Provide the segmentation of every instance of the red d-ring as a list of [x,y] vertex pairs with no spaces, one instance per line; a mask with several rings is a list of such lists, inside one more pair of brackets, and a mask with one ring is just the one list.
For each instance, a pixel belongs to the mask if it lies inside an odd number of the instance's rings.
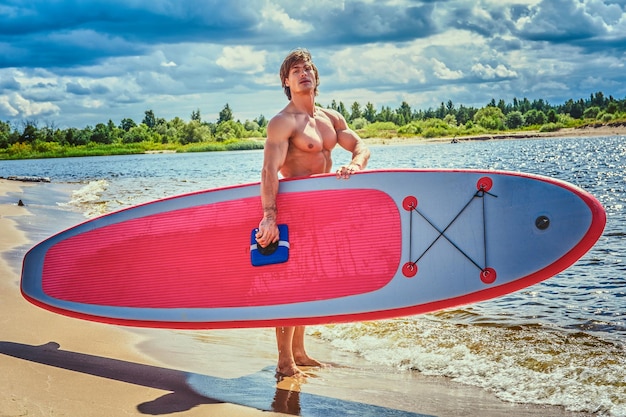
[[478,190],[487,191],[491,189],[493,185],[493,181],[488,177],[483,177],[478,180],[478,181],[476,186]]
[[406,262],[402,267],[402,272],[406,278],[413,278],[417,273],[417,264],[413,262]]
[[408,262],[403,265],[402,270],[403,273],[405,277],[410,278],[414,277],[417,273],[418,271],[418,267],[416,263],[410,262]]
[[402,203],[402,205],[405,210],[410,211],[416,208],[418,204],[418,201],[416,197],[412,196],[408,196],[406,197],[405,197]]
[[486,268],[481,271],[480,276],[481,281],[486,284],[491,284],[495,282],[496,280],[497,275],[495,269],[491,268]]

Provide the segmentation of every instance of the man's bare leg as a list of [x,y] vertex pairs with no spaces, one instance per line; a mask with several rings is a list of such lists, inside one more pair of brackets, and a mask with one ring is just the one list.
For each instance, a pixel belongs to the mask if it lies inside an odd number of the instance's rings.
[[295,329],[293,326],[276,327],[276,336],[278,351],[278,356],[277,373],[286,376],[294,376],[303,375],[303,373],[298,369],[294,359],[292,345]]
[[304,338],[305,330],[304,326],[292,327],[293,326],[276,327],[276,336],[279,356],[278,359],[277,372],[282,375],[287,376],[302,376],[306,375],[297,366],[323,366],[320,362],[309,357],[305,351],[304,342]]
[[297,326],[295,328],[292,343],[292,347],[293,357],[296,365],[301,366],[310,366],[308,367],[323,366],[320,362],[308,356],[305,350],[304,341],[305,330],[305,326]]

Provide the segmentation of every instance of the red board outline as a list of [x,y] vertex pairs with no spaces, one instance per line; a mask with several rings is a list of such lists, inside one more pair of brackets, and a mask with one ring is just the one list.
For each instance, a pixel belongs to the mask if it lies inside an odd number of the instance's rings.
[[[310,317],[298,317],[282,319],[227,321],[200,321],[188,322],[139,320],[105,317],[77,312],[48,305],[26,294],[21,286],[22,296],[31,303],[52,312],[80,319],[123,326],[172,329],[219,329],[273,327],[284,325],[312,325],[388,319],[397,317],[422,314],[486,300],[514,292],[543,281],[561,272],[573,264],[592,248],[601,236],[606,224],[606,213],[597,199],[587,192],[573,185],[561,180],[530,174],[501,171],[429,169],[387,169],[375,171],[380,173],[389,172],[462,173],[495,175],[503,175],[533,179],[558,186],[574,193],[585,202],[592,214],[592,222],[582,240],[566,254],[553,263],[542,269],[515,281],[471,293],[461,296],[414,306],[361,313]],[[253,183],[218,188],[210,191],[239,188],[259,183]],[[298,180],[311,177],[281,179],[285,182]],[[313,177],[329,177],[335,174],[321,174]],[[373,171],[362,171],[353,175],[362,175]],[[187,195],[201,194],[207,191],[198,191]],[[166,200],[181,197],[180,195],[161,199]],[[139,206],[134,206],[119,211],[125,211]],[[150,204],[151,202],[138,205],[140,206]]]

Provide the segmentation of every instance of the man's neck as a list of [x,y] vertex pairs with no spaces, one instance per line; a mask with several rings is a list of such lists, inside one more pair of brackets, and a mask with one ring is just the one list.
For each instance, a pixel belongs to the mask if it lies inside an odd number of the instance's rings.
[[293,95],[292,98],[292,103],[296,109],[313,117],[315,113],[315,96],[312,92],[311,94]]

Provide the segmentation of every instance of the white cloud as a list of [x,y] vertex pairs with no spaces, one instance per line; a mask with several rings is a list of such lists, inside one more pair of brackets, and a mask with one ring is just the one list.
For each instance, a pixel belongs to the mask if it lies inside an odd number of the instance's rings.
[[472,73],[480,78],[485,80],[489,80],[507,78],[514,78],[518,76],[516,72],[508,69],[505,65],[499,64],[494,68],[488,64],[477,63],[473,65],[471,69]]
[[[373,86],[387,84],[393,85],[423,83],[427,80],[423,70],[420,66],[421,60],[418,52],[410,47],[402,47],[389,43],[370,45],[358,47],[350,47],[331,54],[329,60],[335,68],[337,79],[332,81],[339,84],[347,84],[346,87],[352,86],[363,83]],[[323,79],[325,74],[320,74]],[[322,87],[325,83],[322,79]]]
[[7,95],[4,95],[0,96],[0,115],[11,117],[15,117],[15,116],[19,115],[19,111],[14,107],[10,101],[9,97]]
[[84,99],[82,102],[83,107],[91,109],[96,109],[101,108],[104,104],[105,103],[101,100],[95,99]]
[[264,71],[267,53],[266,51],[255,51],[251,46],[236,46],[232,47],[228,46],[223,48],[221,56],[215,61],[218,65],[227,70],[247,74],[254,74]]
[[445,63],[444,63],[434,58],[430,60],[433,66],[433,71],[436,76],[441,79],[448,80],[452,80],[459,79],[463,77],[463,72],[460,70],[454,71],[448,68]]
[[26,99],[21,95],[17,93],[12,93],[7,103],[10,107],[18,111],[18,112],[15,116],[26,118],[34,116],[38,116],[58,114],[60,111],[60,107],[53,103],[40,101],[38,102]]
[[264,8],[261,10],[262,22],[262,27],[268,29],[278,26],[284,30],[292,34],[304,34],[313,30],[313,26],[309,23],[290,17],[288,13],[281,7],[271,2],[266,3]]

